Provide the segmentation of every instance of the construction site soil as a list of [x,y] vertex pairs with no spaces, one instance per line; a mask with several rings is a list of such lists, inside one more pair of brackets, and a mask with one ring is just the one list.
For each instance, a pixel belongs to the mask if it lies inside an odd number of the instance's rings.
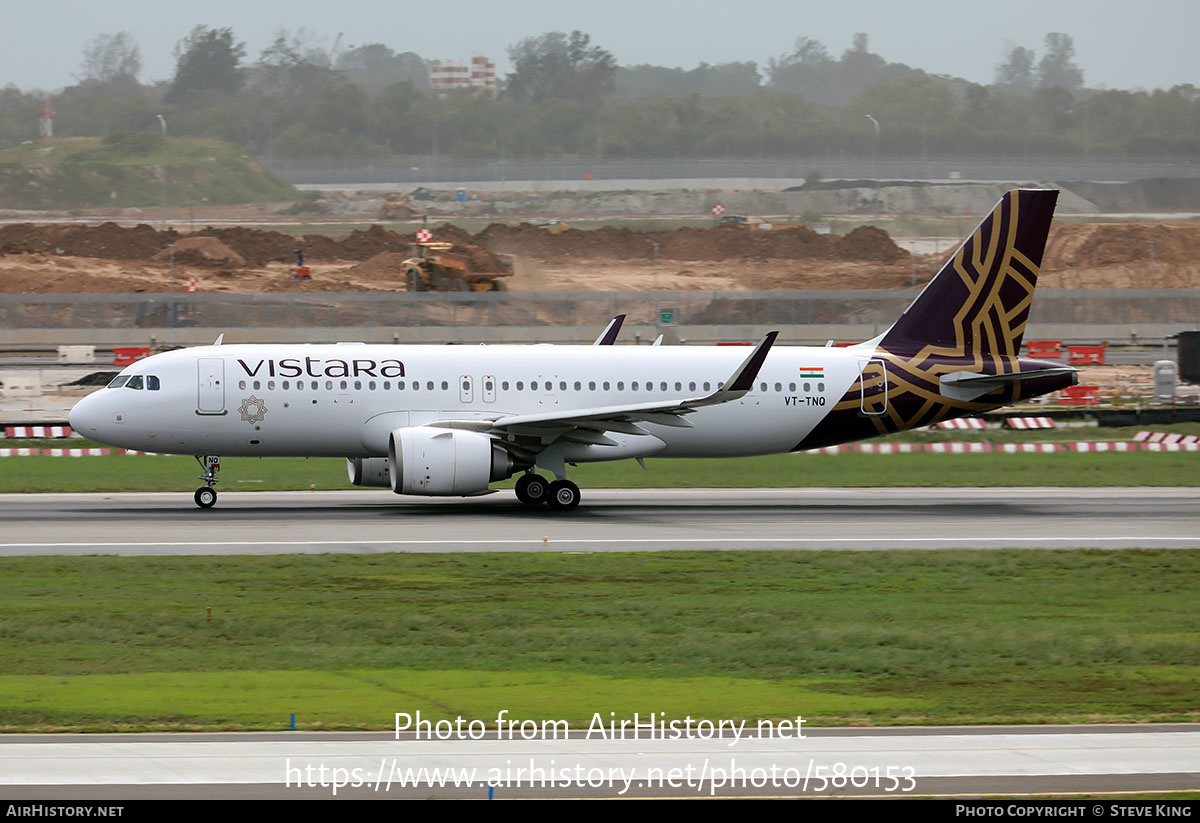
[[[950,254],[912,256],[880,229],[860,226],[844,236],[818,234],[804,227],[762,232],[733,226],[653,231],[608,227],[591,230],[568,229],[557,234],[529,224],[493,224],[473,235],[450,224],[434,228],[434,240],[453,243],[453,252],[465,256],[472,272],[503,272],[502,254],[513,257],[516,275],[507,282],[509,290],[712,290],[904,288],[924,283]],[[161,292],[175,290],[181,277],[195,277],[201,291],[236,292],[318,291],[404,291],[401,263],[412,254],[415,235],[390,232],[377,225],[340,236],[325,234],[296,235],[241,227],[209,227],[191,234],[139,226],[24,223],[0,226],[0,293],[40,293]],[[1200,287],[1200,223],[1060,223],[1051,230],[1040,285],[1064,288]],[[314,279],[306,281],[290,279],[296,249],[303,249]]]

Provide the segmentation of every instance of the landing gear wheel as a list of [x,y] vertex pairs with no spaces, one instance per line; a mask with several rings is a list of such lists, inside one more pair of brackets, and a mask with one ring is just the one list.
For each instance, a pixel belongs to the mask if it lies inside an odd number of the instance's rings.
[[196,505],[202,508],[210,508],[214,506],[217,499],[217,493],[215,489],[206,486],[196,490],[194,497]]
[[544,478],[534,473],[527,473],[518,479],[515,488],[516,496],[522,503],[534,505],[546,502],[548,493],[548,485]]
[[570,511],[578,506],[581,498],[579,486],[568,480],[560,480],[550,484],[549,495],[547,501],[552,509],[560,511]]

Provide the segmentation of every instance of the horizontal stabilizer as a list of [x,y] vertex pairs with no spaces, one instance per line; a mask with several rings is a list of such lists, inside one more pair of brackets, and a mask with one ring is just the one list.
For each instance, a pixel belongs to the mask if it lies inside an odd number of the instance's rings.
[[1076,369],[1069,367],[1059,367],[1017,373],[997,374],[983,374],[966,371],[961,371],[943,375],[940,379],[941,394],[948,398],[969,402],[992,391],[1017,383],[1035,379],[1077,373]]

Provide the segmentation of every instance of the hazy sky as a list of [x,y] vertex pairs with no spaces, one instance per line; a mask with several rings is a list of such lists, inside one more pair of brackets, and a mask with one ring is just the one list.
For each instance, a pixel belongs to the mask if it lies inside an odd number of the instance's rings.
[[143,63],[142,82],[173,76],[173,46],[194,24],[231,28],[246,45],[248,61],[254,61],[280,28],[311,30],[330,45],[340,31],[344,48],[376,42],[433,59],[466,58],[478,52],[495,59],[501,76],[508,69],[506,48],[523,38],[555,30],[581,29],[625,65],[644,63],[691,68],[701,62],[757,61],[763,68],[769,58],[789,51],[798,35],[819,39],[835,57],[848,47],[855,31],[869,34],[871,50],[891,61],[988,84],[1010,43],[1033,48],[1040,58],[1044,33],[1065,32],[1074,38],[1078,63],[1089,87],[1166,88],[1179,83],[1200,84],[1200,49],[1195,44],[1200,25],[1200,0],[1009,0],[1000,4],[967,0],[865,0],[806,2],[802,0],[750,0],[746,2],[643,0],[442,0],[433,3],[404,0],[207,0],[188,4],[148,0],[0,0],[0,86],[12,83],[22,89],[54,89],[74,83],[85,44],[98,34],[129,30],[139,42]]

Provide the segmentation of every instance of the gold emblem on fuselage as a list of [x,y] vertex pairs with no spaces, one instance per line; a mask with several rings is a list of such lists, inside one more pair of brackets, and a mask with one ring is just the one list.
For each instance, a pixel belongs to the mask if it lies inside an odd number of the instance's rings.
[[268,410],[264,400],[258,398],[253,395],[244,399],[238,409],[242,420],[252,424],[261,422],[265,417]]

